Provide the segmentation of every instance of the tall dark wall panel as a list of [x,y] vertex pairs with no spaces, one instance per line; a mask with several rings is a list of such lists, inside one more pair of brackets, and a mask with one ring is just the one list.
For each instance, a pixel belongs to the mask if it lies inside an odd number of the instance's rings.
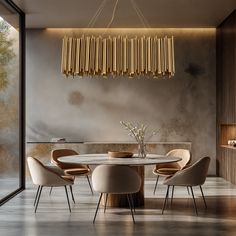
[[217,96],[217,134],[218,138],[217,143],[217,152],[218,174],[233,183],[236,183],[236,175],[234,174],[236,165],[236,148],[232,146],[228,145],[228,140],[232,139],[236,139],[235,131],[236,125],[236,57],[236,10],[230,16],[226,18],[224,22],[217,28]]

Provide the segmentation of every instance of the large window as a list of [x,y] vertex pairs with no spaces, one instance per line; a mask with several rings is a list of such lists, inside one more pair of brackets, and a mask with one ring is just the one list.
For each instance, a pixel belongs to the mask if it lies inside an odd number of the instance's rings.
[[24,14],[10,1],[4,1],[0,0],[0,203],[2,203],[24,188],[24,167],[23,163],[24,143],[24,96],[24,19]]

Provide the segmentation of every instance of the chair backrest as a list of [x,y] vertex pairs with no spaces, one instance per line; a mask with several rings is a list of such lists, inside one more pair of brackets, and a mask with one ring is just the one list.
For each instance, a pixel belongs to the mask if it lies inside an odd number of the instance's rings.
[[191,155],[189,150],[185,149],[174,149],[170,151],[166,154],[167,157],[171,156],[174,157],[178,157],[182,158],[182,160],[178,162],[171,163],[157,164],[155,168],[155,169],[166,168],[170,168],[183,169],[190,161]]
[[118,165],[98,165],[94,170],[92,174],[92,182],[94,190],[101,193],[110,193],[117,194],[134,193],[139,191],[140,189],[141,183],[141,179],[139,175],[135,170],[128,166]]
[[194,163],[194,164],[187,168],[177,172],[177,173],[170,178],[165,181],[164,183],[170,185],[178,185],[191,186],[195,186],[204,184],[205,181],[207,176],[210,161],[210,157],[203,157]]
[[182,160],[180,160],[180,161],[176,163],[178,165],[179,169],[183,169],[190,161],[191,155],[189,150],[185,149],[174,149],[170,151],[165,155],[169,157],[169,156],[178,157],[182,158]]
[[37,159],[32,157],[28,157],[27,160],[29,169],[32,179],[33,183],[37,185],[46,186],[58,186],[63,185],[67,183],[68,182],[61,177],[61,176],[47,168],[38,160]]
[[54,149],[56,150],[52,150],[51,155],[51,162],[62,169],[68,169],[81,167],[82,168],[88,168],[88,167],[84,165],[80,165],[76,163],[65,163],[58,160],[58,158],[65,156],[76,155],[78,155],[79,154],[75,151],[71,149]]

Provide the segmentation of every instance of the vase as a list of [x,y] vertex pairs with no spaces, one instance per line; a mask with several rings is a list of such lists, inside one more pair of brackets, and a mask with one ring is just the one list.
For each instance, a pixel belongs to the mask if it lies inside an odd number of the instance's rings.
[[144,142],[140,142],[139,144],[138,142],[138,157],[143,158],[147,157],[146,156],[146,144]]

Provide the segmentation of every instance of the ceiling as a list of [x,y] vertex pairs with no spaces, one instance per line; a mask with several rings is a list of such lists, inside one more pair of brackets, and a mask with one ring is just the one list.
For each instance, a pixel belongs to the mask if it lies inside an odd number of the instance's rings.
[[[13,0],[26,14],[26,24],[27,28],[81,28],[88,27],[89,23],[101,5],[105,7],[103,9],[92,27],[101,28],[107,27],[112,17],[112,13],[115,5],[117,3],[114,19],[109,27],[124,28],[142,27],[169,28],[190,28],[215,27],[221,23],[236,7],[236,0]],[[134,8],[135,2],[146,20],[146,24],[143,24]]]

